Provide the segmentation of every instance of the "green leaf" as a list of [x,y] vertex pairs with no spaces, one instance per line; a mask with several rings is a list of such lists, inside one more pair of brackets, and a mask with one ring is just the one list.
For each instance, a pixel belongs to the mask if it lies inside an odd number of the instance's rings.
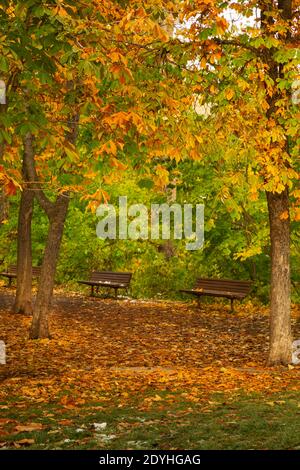
[[145,178],[143,179],[138,182],[138,186],[143,189],[143,188],[148,189],[152,189],[154,185],[153,181],[151,179]]
[[4,56],[0,56],[0,70],[4,72],[8,72],[9,70],[9,65],[8,61]]
[[78,161],[78,155],[75,148],[71,148],[73,147],[69,144],[67,144],[64,149],[67,156],[70,162],[74,162]]
[[8,144],[11,144],[12,142],[12,138],[11,136],[6,130],[2,129],[0,131],[2,135]]

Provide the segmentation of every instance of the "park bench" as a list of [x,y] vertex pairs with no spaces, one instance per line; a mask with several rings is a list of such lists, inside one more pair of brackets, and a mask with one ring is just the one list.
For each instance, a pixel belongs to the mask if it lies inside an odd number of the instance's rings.
[[245,296],[249,294],[251,287],[252,282],[250,281],[219,279],[212,279],[198,278],[193,289],[183,289],[179,291],[181,292],[198,296],[198,297],[203,296],[222,297],[230,299],[231,303],[231,311],[233,311],[233,303],[235,299],[242,300]]
[[111,288],[115,290],[115,298],[117,298],[118,289],[126,289],[127,293],[129,287],[132,276],[132,273],[126,272],[99,271],[92,271],[88,280],[83,280],[77,281],[81,284],[89,285],[91,288],[91,296],[94,296],[95,292],[94,290],[96,287],[97,294],[100,287],[107,288]]
[[[10,265],[6,271],[0,273],[0,275],[8,278],[8,283],[6,287],[11,287],[12,281],[14,279],[17,277],[17,266],[15,265]],[[39,266],[35,267],[32,267],[32,276],[33,278],[37,278],[40,276],[41,272],[41,267]]]

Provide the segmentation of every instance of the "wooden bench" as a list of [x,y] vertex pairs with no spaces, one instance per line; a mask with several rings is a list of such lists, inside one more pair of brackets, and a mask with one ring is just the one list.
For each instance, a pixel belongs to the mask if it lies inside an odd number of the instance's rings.
[[223,279],[211,279],[199,278],[196,282],[194,288],[189,290],[187,289],[180,290],[180,292],[191,294],[198,296],[198,297],[203,296],[222,297],[227,298],[231,300],[231,311],[233,311],[233,303],[235,299],[241,300],[248,295],[251,289],[252,282],[250,281],[231,280]]
[[[6,287],[11,287],[12,281],[14,279],[17,277],[17,266],[15,265],[10,265],[6,271],[0,273],[0,275],[8,278],[9,279],[8,284]],[[32,267],[32,276],[33,278],[37,278],[40,276],[41,272],[41,266],[36,266],[38,267]]]
[[78,283],[87,285],[91,286],[91,296],[94,296],[95,293],[94,290],[95,287],[98,294],[98,292],[100,287],[109,288],[113,288],[115,291],[115,298],[117,298],[118,289],[126,289],[127,293],[129,287],[132,276],[132,273],[126,272],[99,271],[92,271],[88,280],[82,280],[78,281]]

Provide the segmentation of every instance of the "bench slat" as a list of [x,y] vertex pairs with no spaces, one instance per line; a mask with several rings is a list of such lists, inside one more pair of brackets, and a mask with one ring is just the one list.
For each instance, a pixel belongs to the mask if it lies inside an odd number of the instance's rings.
[[91,272],[89,280],[92,281],[101,281],[109,283],[109,282],[114,283],[125,284],[129,284],[132,276],[132,273],[123,273],[103,272]]
[[207,289],[205,290],[189,289],[191,290],[181,290],[181,292],[184,292],[193,294],[201,296],[202,295],[212,296],[219,297],[233,298],[240,299],[244,298],[247,294],[247,293],[236,292],[232,291],[210,290]]
[[250,291],[251,287],[251,282],[247,281],[240,281],[242,282],[235,281],[235,282],[220,280],[210,280],[212,281],[198,279],[196,282],[194,289],[198,289],[202,288],[205,289],[209,289],[221,291],[225,291],[244,292],[246,293]]
[[222,287],[239,288],[247,288],[251,286],[247,284],[234,284],[227,282],[220,283],[216,282],[210,282],[212,283],[206,282],[202,282],[200,281],[196,283],[196,285],[208,287],[210,286],[214,286],[222,288]]
[[215,284],[216,285],[221,285],[240,286],[247,286],[251,285],[251,281],[236,281],[213,279],[212,280],[202,279],[201,278],[196,280],[197,285],[198,283],[211,285]]
[[[7,270],[8,271],[1,272],[0,274],[4,276],[10,276],[15,277],[17,274],[17,266],[15,265],[10,265]],[[37,267],[32,267],[32,275],[35,277],[39,277],[41,273],[41,267],[39,266],[35,266]]]

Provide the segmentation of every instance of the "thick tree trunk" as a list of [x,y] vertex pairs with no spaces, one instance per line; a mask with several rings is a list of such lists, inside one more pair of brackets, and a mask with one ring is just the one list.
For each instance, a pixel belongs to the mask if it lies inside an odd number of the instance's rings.
[[30,179],[27,170],[27,162],[30,158],[32,153],[32,136],[30,136],[30,140],[26,139],[24,141],[24,149],[22,173],[24,184],[20,202],[18,224],[17,258],[17,284],[15,301],[13,311],[17,313],[28,315],[32,315],[32,252],[31,229],[32,218],[34,203],[34,191],[31,190],[29,181]]
[[55,209],[50,219],[50,224],[41,272],[36,301],[34,306],[32,323],[30,333],[30,339],[45,338],[49,338],[48,314],[53,293],[55,274],[63,232],[65,222],[69,203],[69,196],[66,194],[58,197],[55,205]]
[[291,362],[292,348],[292,342],[290,312],[290,230],[289,201],[288,188],[280,194],[276,193],[267,192],[267,198],[269,214],[271,246],[271,301],[270,324],[270,348],[268,361],[269,365],[283,364],[286,365]]
[[8,218],[9,206],[9,204],[7,196],[5,194],[3,187],[0,187],[0,225]]
[[21,196],[20,206],[19,210],[18,231],[17,265],[17,283],[16,296],[13,311],[17,313],[28,315],[32,315],[32,255],[31,232],[31,225],[34,201],[34,193],[24,186]]
[[[281,364],[286,365],[291,362],[292,350],[292,343],[290,309],[290,231],[289,200],[288,187],[281,193],[266,192],[267,197],[270,226],[271,250],[271,301],[270,324],[270,348],[268,361],[269,365]],[[277,9],[283,23],[287,24],[287,29],[277,34],[280,39],[288,43],[291,38],[291,26],[289,22],[292,18],[292,0],[278,0],[277,8],[275,3],[262,1],[260,5],[261,15],[261,27],[264,35],[269,36],[274,22],[272,11]],[[270,49],[265,54],[265,60],[268,65],[268,73],[275,83],[280,79],[284,79],[283,67],[274,60],[274,51]],[[278,123],[278,102],[281,98],[281,94],[278,89],[273,95],[266,96],[269,106],[267,117]],[[288,139],[286,139],[286,148],[282,150],[289,154]]]

